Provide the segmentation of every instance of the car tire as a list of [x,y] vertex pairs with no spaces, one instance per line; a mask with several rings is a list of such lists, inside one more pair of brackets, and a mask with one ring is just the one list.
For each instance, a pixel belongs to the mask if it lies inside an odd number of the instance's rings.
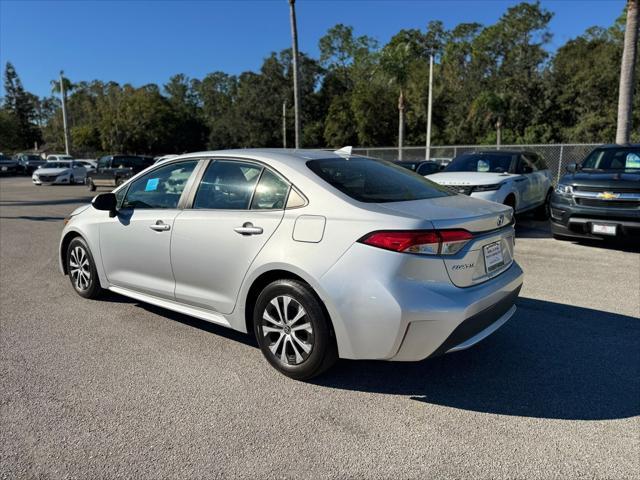
[[72,176],[70,176],[69,179],[69,184],[71,185],[75,184],[75,178]]
[[534,214],[534,218],[537,220],[544,221],[550,219],[550,201],[552,192],[553,191],[549,190],[546,195],[544,203],[535,209]]
[[90,179],[87,180],[88,190],[92,192],[95,191],[96,191],[96,187],[92,180],[92,179],[88,178]]
[[122,185],[125,181],[125,179],[121,178],[117,178],[115,182],[115,186],[118,187]]
[[87,244],[84,239],[80,237],[75,237],[69,244],[66,254],[66,264],[68,276],[75,291],[81,296],[88,299],[95,299],[100,297],[104,291],[101,287],[94,259]]
[[338,357],[337,347],[329,320],[319,300],[309,285],[297,280],[284,279],[273,282],[266,286],[257,298],[253,315],[254,332],[263,355],[274,368],[288,377],[298,380],[307,380],[322,373],[333,365]]

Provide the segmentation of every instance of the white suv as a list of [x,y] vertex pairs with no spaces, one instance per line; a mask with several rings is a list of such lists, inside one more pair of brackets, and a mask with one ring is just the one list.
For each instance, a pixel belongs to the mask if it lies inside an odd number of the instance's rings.
[[509,151],[499,150],[468,153],[456,157],[442,172],[430,175],[428,179],[446,187],[454,192],[511,206],[517,214],[534,210],[538,218],[547,220],[549,202],[553,189],[551,174],[544,160],[539,154],[529,151]]

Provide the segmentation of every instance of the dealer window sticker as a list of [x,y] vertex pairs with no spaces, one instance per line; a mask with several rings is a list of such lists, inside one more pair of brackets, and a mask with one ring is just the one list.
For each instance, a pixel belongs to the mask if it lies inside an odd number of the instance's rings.
[[148,179],[145,187],[145,191],[148,192],[157,190],[159,183],[159,178],[150,178],[152,179]]
[[635,153],[630,153],[626,156],[625,167],[625,168],[640,169],[640,155],[639,155]]

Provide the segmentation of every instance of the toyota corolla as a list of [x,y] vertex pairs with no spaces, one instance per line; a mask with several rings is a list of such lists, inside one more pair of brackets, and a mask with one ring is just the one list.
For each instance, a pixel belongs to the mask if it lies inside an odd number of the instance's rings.
[[71,214],[62,233],[59,249],[60,266],[79,295],[94,299],[107,290],[254,335],[269,364],[292,378],[307,379],[327,369],[337,358],[412,361],[468,348],[494,332],[512,316],[524,275],[513,258],[514,241],[513,212],[510,207],[453,193],[417,174],[388,162],[352,155],[347,151],[329,152],[297,150],[237,150],[183,155],[149,167],[110,193],[103,193]]

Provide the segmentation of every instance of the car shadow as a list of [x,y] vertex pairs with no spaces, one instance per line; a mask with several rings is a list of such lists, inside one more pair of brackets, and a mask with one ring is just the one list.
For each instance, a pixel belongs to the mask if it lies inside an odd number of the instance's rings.
[[517,221],[515,226],[516,238],[552,238],[549,222],[547,221],[540,221],[529,218],[519,218]]
[[138,302],[132,299],[132,303],[136,303],[136,306],[149,312],[183,324],[226,338],[230,340],[239,342],[249,346],[259,347],[253,335],[248,335],[226,327],[203,320],[149,304]]
[[575,420],[597,420],[627,418],[640,414],[640,319],[628,316],[521,297],[518,302],[518,312],[508,323],[492,336],[469,350],[414,363],[363,361],[340,361],[337,366],[312,383],[330,388],[408,396],[416,401],[477,412],[528,417]]
[[20,220],[41,221],[50,222],[55,221],[59,221],[64,220],[65,217],[55,216],[30,216],[22,215],[20,216],[0,216],[0,219],[16,219]]
[[55,205],[78,204],[83,204],[90,203],[92,196],[84,196],[86,197],[63,198],[58,199],[38,200],[0,200],[0,206],[36,206]]

